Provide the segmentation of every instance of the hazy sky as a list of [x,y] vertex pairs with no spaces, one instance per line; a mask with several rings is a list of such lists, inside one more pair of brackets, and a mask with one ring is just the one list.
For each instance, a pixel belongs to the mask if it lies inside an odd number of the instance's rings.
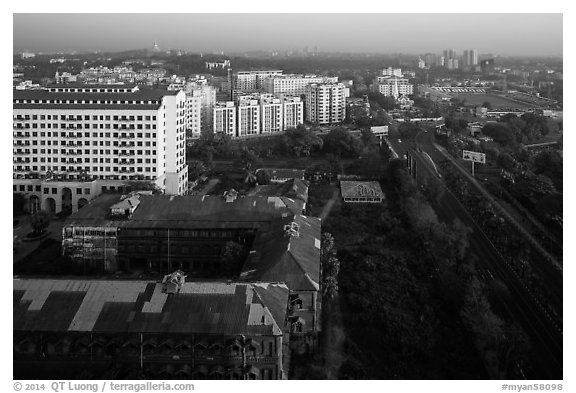
[[465,49],[478,49],[479,53],[491,53],[505,55],[561,56],[563,43],[563,14],[349,14],[88,14],[14,14],[13,21],[14,51],[28,50],[45,52],[94,50],[113,51],[132,49],[151,48],[155,39],[162,49],[181,49],[198,52],[239,52],[251,50],[288,50],[318,47],[318,51],[398,53],[439,53],[444,49],[454,48],[460,53]]

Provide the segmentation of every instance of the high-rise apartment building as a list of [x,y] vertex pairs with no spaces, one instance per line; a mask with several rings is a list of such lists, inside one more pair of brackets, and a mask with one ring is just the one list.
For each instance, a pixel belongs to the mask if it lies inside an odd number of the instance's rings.
[[251,92],[258,91],[262,89],[264,80],[268,77],[282,75],[283,71],[281,70],[263,70],[259,71],[240,71],[236,73],[235,78],[235,89],[242,92]]
[[202,93],[200,89],[196,89],[186,92],[186,126],[187,136],[191,138],[196,138],[200,136],[202,127],[201,128],[202,98]]
[[382,70],[382,76],[391,76],[402,77],[402,72],[401,68],[397,68],[389,67]]
[[237,120],[238,118],[237,136],[242,137],[256,135],[260,134],[260,107],[257,100],[241,100],[237,108]]
[[333,124],[343,122],[345,115],[346,99],[344,95],[345,86],[341,83],[315,83],[307,86],[305,90],[306,100],[306,120],[311,123],[324,124]]
[[186,98],[183,91],[141,90],[137,86],[119,85],[57,84],[42,90],[13,90],[13,174],[14,192],[24,192],[32,209],[45,209],[55,213],[69,209],[76,210],[80,204],[86,203],[108,187],[117,187],[129,180],[144,180],[153,182],[167,194],[182,195],[187,192],[187,168],[185,156]]
[[295,97],[285,96],[282,100],[283,124],[283,130],[287,130],[296,127],[304,122],[304,104],[300,97]]
[[277,75],[275,76],[271,76],[266,78],[263,85],[265,90],[269,93],[275,95],[300,95],[305,94],[306,88],[308,85],[316,83],[338,83],[338,77],[320,77],[313,75]]
[[237,118],[236,107],[232,101],[225,102],[216,102],[216,103],[213,109],[213,133],[224,133],[229,135],[233,137],[237,136]]
[[404,78],[385,76],[377,77],[375,89],[377,91],[385,96],[388,96],[396,98],[403,95],[409,95],[413,94],[413,85],[408,82],[410,81],[406,78]]
[[261,112],[260,110],[261,118],[261,133],[265,134],[279,132],[284,130],[283,119],[283,104],[281,99],[272,97],[264,97],[260,99]]

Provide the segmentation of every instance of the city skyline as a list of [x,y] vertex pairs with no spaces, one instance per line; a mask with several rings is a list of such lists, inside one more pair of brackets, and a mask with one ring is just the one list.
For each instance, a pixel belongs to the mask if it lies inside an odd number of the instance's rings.
[[302,51],[307,47],[310,52],[389,53],[421,54],[426,53],[440,53],[447,48],[454,48],[461,54],[464,49],[477,49],[479,54],[486,53],[510,56],[563,56],[563,14],[557,14],[171,14],[13,14],[13,47],[15,52],[28,51],[49,53],[83,51],[102,51],[107,52],[151,48],[156,42],[162,50],[175,49],[201,53],[211,52],[237,53],[260,50],[285,51]]

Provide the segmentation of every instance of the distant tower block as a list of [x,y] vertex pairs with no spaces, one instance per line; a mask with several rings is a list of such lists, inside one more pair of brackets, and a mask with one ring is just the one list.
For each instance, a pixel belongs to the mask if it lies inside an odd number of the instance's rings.
[[155,39],[153,49],[154,52],[160,52],[161,50],[158,45]]

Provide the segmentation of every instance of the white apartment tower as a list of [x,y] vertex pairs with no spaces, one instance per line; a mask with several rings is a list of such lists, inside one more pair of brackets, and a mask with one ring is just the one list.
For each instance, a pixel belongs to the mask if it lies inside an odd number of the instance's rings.
[[282,75],[283,71],[281,70],[262,70],[258,71],[240,71],[236,73],[235,78],[235,89],[242,92],[251,92],[258,91],[262,89],[264,80],[268,77]]
[[404,78],[393,77],[387,76],[377,77],[376,86],[376,91],[377,91],[385,96],[392,96],[396,98],[402,95],[409,95],[413,94],[413,85],[408,82],[408,79]]
[[306,99],[306,120],[311,123],[324,124],[333,124],[342,122],[345,117],[346,100],[344,94],[345,86],[340,83],[325,83],[319,84],[315,83],[307,86],[305,91]]
[[263,134],[274,133],[282,131],[285,129],[283,123],[283,105],[282,100],[278,98],[268,97],[263,97],[260,99],[261,115],[261,131]]
[[199,89],[193,89],[186,93],[186,124],[187,136],[193,138],[197,138],[200,136],[202,127],[202,91]]
[[283,123],[283,130],[295,128],[300,124],[304,124],[304,104],[300,97],[295,97],[285,96],[282,101]]
[[397,68],[389,67],[382,70],[382,76],[391,76],[402,77],[402,72],[401,68]]
[[228,101],[224,102],[216,102],[216,103],[213,109],[213,133],[224,133],[229,135],[233,137],[237,137],[237,125],[236,121],[237,117],[236,107],[232,101]]
[[269,93],[276,96],[281,95],[294,95],[298,96],[304,94],[308,85],[315,83],[338,83],[338,77],[318,77],[314,75],[278,75],[276,76],[271,76],[266,78],[263,85],[264,89]]
[[237,116],[238,120],[238,126],[237,128],[238,134],[236,135],[240,137],[256,135],[260,134],[260,107],[257,100],[240,100],[238,107],[238,112]]
[[[24,192],[27,198],[34,198],[36,207],[57,213],[61,211],[65,198],[75,212],[79,203],[84,203],[93,198],[111,184],[119,186],[129,180],[144,180],[153,182],[167,194],[182,195],[187,192],[187,168],[185,156],[186,100],[184,91],[140,90],[136,86],[120,85],[57,84],[41,90],[13,90],[13,180],[15,192]],[[68,195],[74,189],[73,197]]]

